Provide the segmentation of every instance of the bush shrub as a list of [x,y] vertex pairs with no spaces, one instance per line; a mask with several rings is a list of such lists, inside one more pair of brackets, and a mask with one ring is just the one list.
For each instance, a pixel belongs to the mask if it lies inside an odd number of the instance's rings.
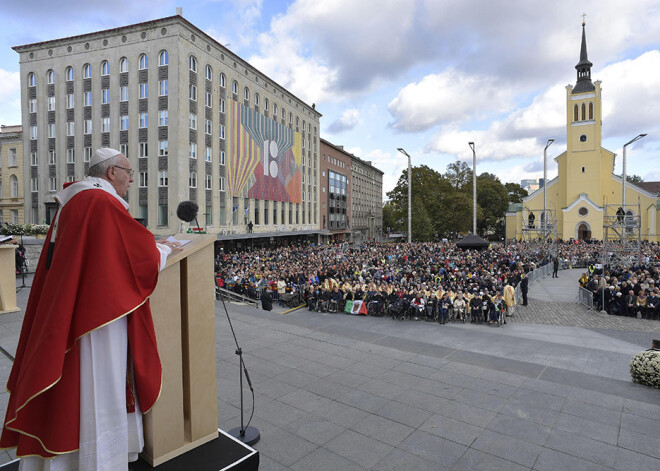
[[660,389],[660,351],[646,351],[638,353],[634,356],[630,364],[630,371],[633,382],[646,385]]

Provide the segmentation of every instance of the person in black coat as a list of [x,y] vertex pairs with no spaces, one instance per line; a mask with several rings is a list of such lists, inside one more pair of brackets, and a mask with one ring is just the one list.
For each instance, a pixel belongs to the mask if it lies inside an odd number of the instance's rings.
[[262,307],[264,310],[271,311],[272,309],[272,297],[269,291],[267,290],[263,290],[261,297],[261,301]]
[[554,278],[558,278],[559,261],[557,257],[554,257],[553,260],[553,272],[552,277]]
[[527,307],[528,303],[527,295],[528,293],[528,277],[526,273],[525,272],[522,279],[520,284],[523,302],[522,305]]

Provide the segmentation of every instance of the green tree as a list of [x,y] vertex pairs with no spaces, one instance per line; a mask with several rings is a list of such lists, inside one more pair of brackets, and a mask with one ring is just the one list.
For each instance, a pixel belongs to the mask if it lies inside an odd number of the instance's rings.
[[412,202],[412,210],[413,214],[412,223],[412,239],[415,241],[425,242],[434,240],[435,230],[432,220],[427,211],[423,197],[418,195],[413,197]]
[[508,193],[506,188],[495,175],[488,173],[483,173],[477,177],[477,198],[478,206],[482,209],[483,213],[482,217],[477,219],[477,228],[480,235],[485,236],[490,236],[496,240],[501,239],[504,235],[505,221],[505,216],[508,205]]
[[466,162],[457,161],[447,166],[447,171],[443,176],[448,179],[455,190],[459,190],[465,187],[467,184],[472,182],[472,170]]
[[633,174],[631,175],[627,175],[626,177],[626,181],[632,183],[638,183],[643,182],[643,178],[637,175]]
[[400,230],[399,224],[397,220],[395,215],[396,209],[391,201],[389,201],[384,204],[383,209],[383,230],[386,232],[396,231]]
[[505,183],[505,187],[508,193],[508,201],[511,203],[520,203],[524,197],[528,196],[528,191],[522,188],[519,184],[515,183]]

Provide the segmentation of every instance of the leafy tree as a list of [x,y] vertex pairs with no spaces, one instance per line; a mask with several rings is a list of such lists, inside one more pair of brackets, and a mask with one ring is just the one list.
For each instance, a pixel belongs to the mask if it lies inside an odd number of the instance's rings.
[[412,209],[413,213],[412,224],[412,239],[415,241],[420,241],[425,242],[434,240],[435,230],[432,220],[427,211],[423,197],[418,195],[412,199]]
[[448,179],[455,190],[459,190],[465,187],[467,184],[472,182],[472,170],[466,162],[457,161],[447,166],[447,171],[443,176]]
[[528,196],[528,191],[522,188],[519,184],[515,183],[507,183],[504,185],[508,193],[508,201],[511,203],[520,203],[524,197]]
[[638,183],[643,182],[643,178],[637,175],[633,174],[631,175],[626,175],[626,181],[632,183]]
[[384,204],[383,209],[383,230],[389,232],[399,230],[399,225],[395,215],[396,209],[392,202],[389,201]]
[[483,173],[477,177],[477,199],[478,205],[483,209],[483,216],[478,218],[477,225],[478,232],[482,235],[492,235],[496,240],[504,236],[505,220],[505,216],[508,205],[508,193],[505,187],[496,176],[488,173]]

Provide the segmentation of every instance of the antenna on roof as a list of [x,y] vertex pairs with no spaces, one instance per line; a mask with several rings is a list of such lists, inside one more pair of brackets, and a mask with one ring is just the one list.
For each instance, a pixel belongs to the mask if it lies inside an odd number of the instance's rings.
[[177,7],[176,10],[176,15],[178,16],[182,16],[182,11],[183,11],[182,7]]

